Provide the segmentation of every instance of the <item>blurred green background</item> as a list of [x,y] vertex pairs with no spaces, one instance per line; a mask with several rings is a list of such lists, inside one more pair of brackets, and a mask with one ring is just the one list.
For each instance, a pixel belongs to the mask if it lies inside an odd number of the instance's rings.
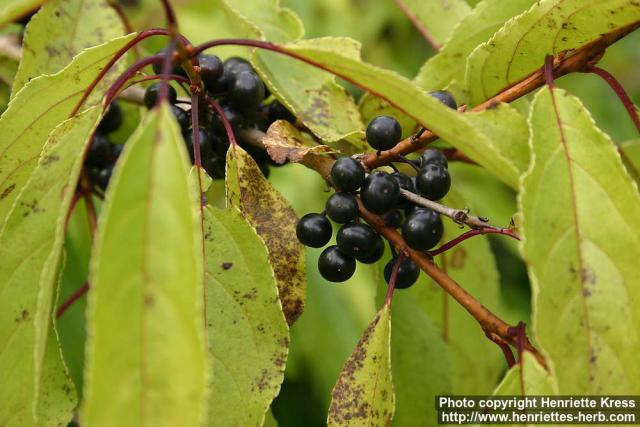
[[[316,261],[320,250],[307,250],[308,298],[305,313],[292,328],[291,348],[285,380],[280,394],[273,404],[273,413],[280,426],[324,426],[331,391],[340,370],[376,311],[376,294],[383,292],[383,281],[377,268],[359,264],[356,276],[344,284],[328,284],[317,274]],[[434,52],[392,0],[282,0],[281,4],[294,10],[304,22],[307,37],[334,36],[350,36],[362,42],[363,60],[397,71],[411,79]],[[516,212],[516,194],[479,168],[454,163],[451,167],[453,184],[476,214],[489,217],[493,223],[506,226]],[[579,96],[592,113],[597,124],[618,143],[637,138],[637,133],[625,110],[611,89],[599,78],[591,74],[576,74],[560,78],[558,85]],[[489,241],[500,277],[500,307],[489,307],[510,323],[529,322],[530,305],[529,286],[525,266],[514,243],[499,237],[490,237]],[[292,164],[272,170],[271,181],[290,201],[298,214],[322,211],[329,191],[317,174],[299,165]],[[640,81],[637,66],[640,62],[640,32],[635,32],[609,49],[600,64],[620,80],[636,104],[640,101]],[[217,25],[216,12],[207,0],[174,0],[183,33],[196,42],[224,36]],[[163,25],[161,9],[156,0],[121,0],[135,30]],[[67,263],[82,265],[88,254],[87,230],[78,224],[86,224],[84,218],[75,218],[71,223],[70,235],[67,240]],[[73,271],[67,269],[63,282],[66,287],[63,293],[72,291],[87,273],[81,269]],[[83,312],[83,304],[77,304],[62,321],[72,325]],[[84,332],[77,327],[74,333],[61,338],[82,343]],[[144,45],[150,53],[162,48],[162,40]],[[7,84],[2,84],[0,92],[0,104],[5,104],[8,96]],[[411,299],[418,292],[412,289],[395,297]],[[82,346],[76,345],[77,351],[69,357],[82,358]],[[501,352],[496,346],[489,347],[493,358]],[[2,73],[10,73],[10,68],[0,66]],[[2,32],[19,31],[13,26]],[[356,97],[361,94],[350,87]],[[81,372],[75,372],[77,382]],[[224,54],[244,52],[236,50]]]

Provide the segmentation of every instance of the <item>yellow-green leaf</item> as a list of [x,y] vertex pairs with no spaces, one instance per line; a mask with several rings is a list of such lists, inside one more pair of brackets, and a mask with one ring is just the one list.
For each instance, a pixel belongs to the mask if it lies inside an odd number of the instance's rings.
[[466,59],[477,46],[488,39],[509,19],[525,10],[533,4],[534,0],[483,0],[469,14],[465,16],[455,28],[450,38],[441,50],[424,64],[415,79],[415,83],[428,90],[436,90],[448,88],[454,92],[460,104],[467,103],[467,95],[462,91],[465,81]]
[[405,10],[416,22],[419,30],[424,33],[428,34],[431,39],[440,45],[447,41],[451,33],[455,27],[471,10],[468,4],[463,0],[434,1],[414,0],[397,0],[396,3],[400,4]]
[[145,425],[161,426],[200,425],[205,414],[206,389],[209,379],[204,336],[202,234],[197,192],[190,184],[188,155],[178,127],[167,104],[147,115],[144,122],[127,143],[108,188],[99,223],[99,230],[92,260],[87,318],[87,335],[84,395],[81,416],[83,424],[98,426]]
[[[0,268],[0,345],[0,371],[5,373],[0,389],[0,424],[9,424],[9,418],[13,423],[29,425],[33,422],[31,408],[38,402],[41,385],[45,352],[50,331],[52,306],[58,279],[57,270],[64,242],[65,220],[74,192],[82,163],[80,154],[99,118],[99,111],[95,107],[84,114],[68,120],[56,128],[47,142],[42,156],[33,174],[20,194],[0,233],[0,257],[3,261]],[[68,400],[59,400],[52,405],[69,405]]]
[[297,239],[295,229],[298,219],[288,202],[269,182],[263,175],[255,161],[241,147],[231,147],[227,154],[227,167],[226,171],[227,187],[227,205],[238,209],[249,223],[263,239],[268,250],[270,263],[273,269],[278,286],[280,299],[285,316],[290,326],[302,313],[306,296],[306,278],[304,266],[304,249]]
[[582,0],[542,0],[535,3],[528,11],[509,21],[489,40],[475,49],[467,61],[466,84],[472,104],[477,104],[494,95],[502,89],[517,82],[543,65],[546,54],[554,55],[577,48],[597,39],[605,34],[640,20],[640,5],[634,0],[593,0],[586,3]]
[[599,130],[579,100],[563,90],[543,88],[536,95],[530,116],[532,165],[521,186],[520,207],[523,218],[523,251],[532,283],[534,300],[534,323],[537,341],[546,353],[549,364],[557,378],[560,394],[637,394],[640,390],[640,365],[636,362],[640,350],[640,248],[640,198],[637,187],[625,170],[615,147],[609,137]]
[[391,371],[390,349],[391,321],[390,305],[385,304],[376,315],[364,333],[353,352],[343,367],[332,393],[332,398],[329,410],[328,421],[328,426],[386,426],[390,425],[394,412],[394,394]]
[[537,361],[533,355],[527,351],[522,352],[522,361],[510,369],[493,393],[496,396],[526,396],[553,395],[557,393],[552,377]]
[[[0,226],[4,221],[7,214],[19,192],[23,187],[35,166],[48,135],[58,124],[67,119],[87,87],[116,52],[135,36],[129,35],[87,50],[80,54],[64,69],[55,75],[37,77],[27,84],[12,100],[8,108],[0,119]],[[102,98],[103,90],[116,78],[120,68],[117,64],[95,90],[87,102],[86,107],[96,104]]]
[[25,15],[43,4],[45,0],[3,0],[0,6],[0,27],[1,27]]
[[640,184],[640,140],[632,140],[621,144],[619,148],[620,154],[624,164],[631,176],[635,179],[636,183]]
[[30,21],[27,27],[23,41],[23,53],[19,68],[13,83],[13,96],[28,82],[43,74],[54,74],[69,64],[73,58],[83,50],[109,41],[125,34],[125,30],[120,19],[115,11],[106,0],[49,0]]
[[283,380],[289,342],[288,327],[281,308],[277,288],[264,243],[235,208],[221,209],[206,207],[204,213],[206,315],[209,352],[211,356],[214,375],[211,380],[208,425],[235,426],[261,426],[272,400],[278,393]]
[[407,79],[394,72],[363,62],[351,55],[344,54],[340,47],[347,42],[343,39],[326,38],[307,40],[285,44],[281,48],[321,65],[327,69],[346,79],[353,81],[382,97],[426,127],[487,168],[500,179],[512,187],[517,187],[519,174],[515,165],[505,154],[498,151],[491,141],[491,135],[487,135],[464,115],[445,106],[433,97]]

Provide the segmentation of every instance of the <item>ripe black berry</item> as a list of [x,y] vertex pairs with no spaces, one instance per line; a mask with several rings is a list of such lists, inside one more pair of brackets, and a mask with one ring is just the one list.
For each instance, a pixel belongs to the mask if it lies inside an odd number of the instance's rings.
[[430,95],[437,99],[442,103],[447,106],[453,109],[457,109],[457,104],[455,100],[455,99],[451,93],[447,91],[443,91],[439,90],[441,91],[436,91],[430,92]]
[[200,75],[206,89],[209,90],[213,90],[216,86],[218,81],[223,73],[223,64],[218,56],[201,54],[198,58],[200,67]]
[[[211,134],[209,130],[200,126],[199,133],[200,153],[200,157],[202,162],[212,156],[213,152],[213,139]],[[190,131],[185,134],[185,142],[192,162],[194,162],[194,149],[192,135],[192,131]]]
[[415,250],[428,250],[434,247],[440,240],[443,234],[443,225],[438,214],[431,209],[423,208],[415,209],[406,217],[402,230],[402,235],[408,245]]
[[[417,280],[420,274],[420,270],[416,263],[411,258],[405,258],[400,264],[396,278],[395,287],[397,289],[406,289],[413,285]],[[396,260],[395,258],[389,261],[385,266],[384,271],[384,276],[387,283],[389,284]]]
[[235,75],[235,78],[229,88],[228,98],[231,103],[241,109],[255,109],[261,104],[264,99],[265,91],[264,85],[258,76],[258,75],[251,71],[241,71]]
[[277,120],[285,120],[293,124],[296,122],[296,118],[283,104],[276,100],[272,102],[265,107],[266,111],[268,122],[271,123]]
[[321,247],[327,244],[331,238],[332,232],[332,228],[328,219],[323,215],[316,213],[309,213],[302,217],[298,222],[296,229],[296,235],[301,243],[307,246],[317,248]]
[[422,169],[428,164],[433,163],[438,163],[444,166],[444,167],[448,167],[448,161],[446,157],[442,151],[435,149],[427,149],[421,154],[420,158],[420,162],[419,164]]
[[402,130],[398,121],[392,117],[383,115],[375,118],[370,122],[366,130],[366,139],[370,146],[377,150],[388,150],[392,148],[400,141],[402,134]]
[[179,125],[182,131],[187,132],[191,124],[191,118],[189,113],[182,109],[172,104],[171,110]]
[[[184,77],[188,77],[186,72],[184,70],[181,65],[174,62],[173,67],[170,73]],[[155,74],[158,75],[162,73],[163,61],[158,63],[154,63],[152,67]],[[168,48],[160,50],[157,54],[158,55],[162,54],[163,56],[166,52]],[[170,54],[173,55],[173,52]]]
[[403,218],[402,213],[398,210],[392,210],[382,216],[383,220],[384,220],[386,225],[393,228],[399,228],[402,226]]
[[[407,175],[399,172],[396,172],[390,175],[396,180],[400,188],[408,191],[414,193],[416,192],[414,180]],[[407,199],[404,199],[401,195],[398,200],[398,206],[403,208],[407,207],[410,203]]]
[[[222,105],[223,112],[226,118],[231,125],[233,131],[237,133],[245,124],[245,116],[236,109],[229,105]],[[211,129],[214,134],[221,136],[227,137],[226,130],[222,121],[218,115],[214,114],[211,124]]]
[[338,223],[346,223],[352,221],[357,217],[358,209],[356,200],[351,194],[342,192],[336,192],[328,199],[325,206],[326,212],[330,219]]
[[104,191],[107,187],[111,177],[113,170],[113,165],[106,165],[105,167],[99,170],[94,178],[94,182],[98,187]]
[[[144,98],[145,106],[149,109],[153,108],[157,101],[162,83],[158,82],[148,87],[145,92]],[[168,88],[168,100],[170,104],[175,104],[177,100],[177,95],[176,91],[173,87],[169,85]]]
[[337,160],[334,164],[331,170],[331,179],[334,185],[339,189],[345,192],[352,192],[361,187],[365,180],[365,172],[363,167],[359,162],[352,158],[348,157],[344,157]]
[[355,258],[363,257],[365,258],[371,255],[375,245],[375,241],[378,237],[375,232],[370,226],[363,224],[350,223],[342,226],[337,234],[336,241],[338,246],[345,254]]
[[253,71],[251,64],[243,58],[235,57],[231,57],[226,60],[223,65],[223,74],[211,88],[207,88],[210,92],[216,93],[223,92],[229,89],[232,84],[236,74],[242,71]]
[[423,196],[430,200],[436,201],[442,199],[448,192],[451,186],[451,179],[447,168],[439,163],[427,163],[420,171],[416,179],[416,184],[418,192]]
[[342,282],[347,280],[354,274],[356,266],[355,259],[343,253],[337,246],[333,245],[326,248],[321,254],[318,260],[318,269],[323,278],[332,282]]
[[364,205],[370,212],[377,214],[383,214],[394,208],[399,198],[400,191],[400,187],[395,179],[385,172],[378,171],[371,174],[367,177],[361,191],[361,198]]
[[376,238],[374,244],[371,254],[366,257],[358,257],[357,260],[365,264],[372,264],[376,262],[383,256],[384,252],[384,244],[382,238],[376,234]]
[[101,168],[106,165],[111,155],[111,144],[105,135],[96,132],[93,137],[84,163],[88,166]]
[[120,128],[123,121],[123,117],[122,110],[118,102],[114,100],[111,104],[107,112],[101,121],[97,129],[100,132],[105,134],[113,132]]

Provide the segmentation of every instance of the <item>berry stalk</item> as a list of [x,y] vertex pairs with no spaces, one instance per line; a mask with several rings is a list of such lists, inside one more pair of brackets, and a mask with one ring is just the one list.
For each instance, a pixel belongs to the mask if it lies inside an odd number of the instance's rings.
[[615,77],[604,69],[594,66],[588,66],[586,72],[592,73],[602,78],[611,88],[615,92],[627,111],[637,130],[640,132],[640,116],[636,107],[623,87]]

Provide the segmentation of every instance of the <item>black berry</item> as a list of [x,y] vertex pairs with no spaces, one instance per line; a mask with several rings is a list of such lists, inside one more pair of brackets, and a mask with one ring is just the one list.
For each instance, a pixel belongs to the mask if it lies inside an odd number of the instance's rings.
[[447,106],[453,109],[457,109],[457,104],[455,99],[451,93],[447,91],[446,91],[438,90],[440,91],[436,91],[430,92],[430,95],[437,99],[442,103]]
[[231,103],[241,109],[255,109],[261,104],[264,99],[265,93],[264,85],[258,76],[258,75],[251,71],[241,71],[235,75],[235,78],[230,86],[228,96]]
[[[420,274],[420,270],[416,263],[411,258],[406,258],[399,264],[395,285],[395,289],[406,289],[413,285],[417,280]],[[384,276],[387,283],[391,282],[390,281],[394,266],[396,262],[396,258],[389,261],[385,266],[384,271]]]
[[367,257],[371,254],[374,248],[375,242],[378,236],[370,226],[363,224],[350,223],[342,226],[337,234],[336,241],[339,248],[346,254],[354,258]]
[[[160,92],[160,88],[162,83],[158,82],[148,87],[145,92],[144,99],[145,105],[148,109],[152,109],[155,105]],[[177,100],[177,95],[176,91],[173,87],[169,85],[168,88],[168,100],[170,104],[175,104]]]
[[[233,131],[237,133],[245,124],[245,116],[236,109],[229,105],[222,105],[223,112],[225,117],[228,121],[232,127]],[[222,120],[215,112],[211,124],[211,130],[217,135],[227,137],[227,133]]]
[[203,54],[198,57],[200,68],[200,75],[206,89],[209,90],[214,90],[223,73],[223,64],[219,57],[214,55],[207,55]]
[[107,112],[101,121],[97,129],[100,132],[105,134],[113,132],[120,128],[122,124],[123,120],[123,115],[122,110],[118,102],[114,100],[111,104]]
[[332,282],[342,282],[347,280],[354,274],[356,266],[355,259],[343,253],[337,246],[333,245],[326,248],[321,254],[318,260],[318,269],[323,278]]
[[416,184],[418,192],[423,196],[430,200],[436,201],[442,199],[448,192],[451,186],[451,179],[447,168],[439,163],[427,163],[420,171],[416,179]]
[[442,151],[435,149],[428,149],[421,153],[419,167],[424,168],[427,164],[434,163],[438,163],[448,168],[448,161],[446,157]]
[[332,228],[328,219],[323,215],[316,213],[309,213],[302,217],[298,222],[296,229],[296,235],[301,243],[307,246],[317,248],[322,247],[328,243],[331,238],[332,232]]
[[251,64],[243,58],[235,57],[231,57],[226,60],[223,65],[223,74],[211,88],[207,89],[214,93],[223,92],[229,89],[233,82],[236,74],[242,71],[253,71]]
[[172,104],[171,110],[182,131],[187,132],[191,124],[191,118],[189,113],[182,109]]
[[[186,72],[184,70],[181,65],[174,62],[170,73],[184,77],[188,77]],[[155,74],[158,75],[162,73],[163,65],[163,61],[158,63],[154,63],[152,67]],[[167,48],[161,50],[156,54],[158,55],[162,54],[163,55],[167,53]],[[173,52],[170,54],[173,55]]]
[[371,174],[367,177],[361,191],[361,198],[366,209],[375,214],[383,214],[394,208],[399,198],[400,191],[400,187],[395,179],[385,172],[378,171]]
[[403,218],[402,213],[398,210],[393,210],[381,216],[384,220],[386,225],[393,228],[399,228],[401,227],[403,222]]
[[331,179],[334,185],[339,189],[346,192],[352,192],[361,187],[365,180],[365,171],[362,165],[354,159],[349,157],[344,157],[337,160],[334,164],[331,170]]
[[366,257],[358,257],[357,260],[365,264],[372,264],[376,262],[381,259],[384,253],[384,244],[382,238],[376,234],[376,238],[374,244],[371,254]]
[[112,153],[111,152],[112,147],[111,144],[106,136],[100,133],[95,133],[92,139],[85,161],[85,165],[92,167],[102,167],[107,164]]
[[366,130],[366,139],[370,146],[377,150],[388,150],[392,148],[400,141],[402,134],[402,130],[398,121],[392,117],[383,115],[375,118],[370,122]]
[[[396,180],[400,188],[408,191],[414,193],[416,192],[414,180],[407,175],[399,172],[396,172],[390,175]],[[410,203],[407,199],[404,199],[401,195],[398,200],[398,206],[403,208],[407,207]]]
[[439,242],[443,234],[443,225],[438,214],[431,209],[423,208],[415,209],[406,217],[402,230],[402,235],[408,245],[413,249],[422,251],[431,249]]
[[338,223],[346,223],[352,221],[357,217],[358,209],[357,202],[352,194],[341,192],[336,192],[327,200],[325,208],[329,218]]
[[276,100],[272,102],[266,106],[266,111],[268,122],[271,123],[277,120],[285,120],[293,124],[296,122],[296,118],[283,104]]
[[98,171],[94,179],[94,183],[101,189],[104,191],[107,187],[111,177],[113,170],[113,165],[107,165]]
[[[204,165],[204,161],[213,155],[213,139],[211,134],[209,130],[200,126],[199,133],[200,157]],[[192,131],[190,131],[185,134],[185,142],[192,162],[194,162],[194,148],[192,136]]]

